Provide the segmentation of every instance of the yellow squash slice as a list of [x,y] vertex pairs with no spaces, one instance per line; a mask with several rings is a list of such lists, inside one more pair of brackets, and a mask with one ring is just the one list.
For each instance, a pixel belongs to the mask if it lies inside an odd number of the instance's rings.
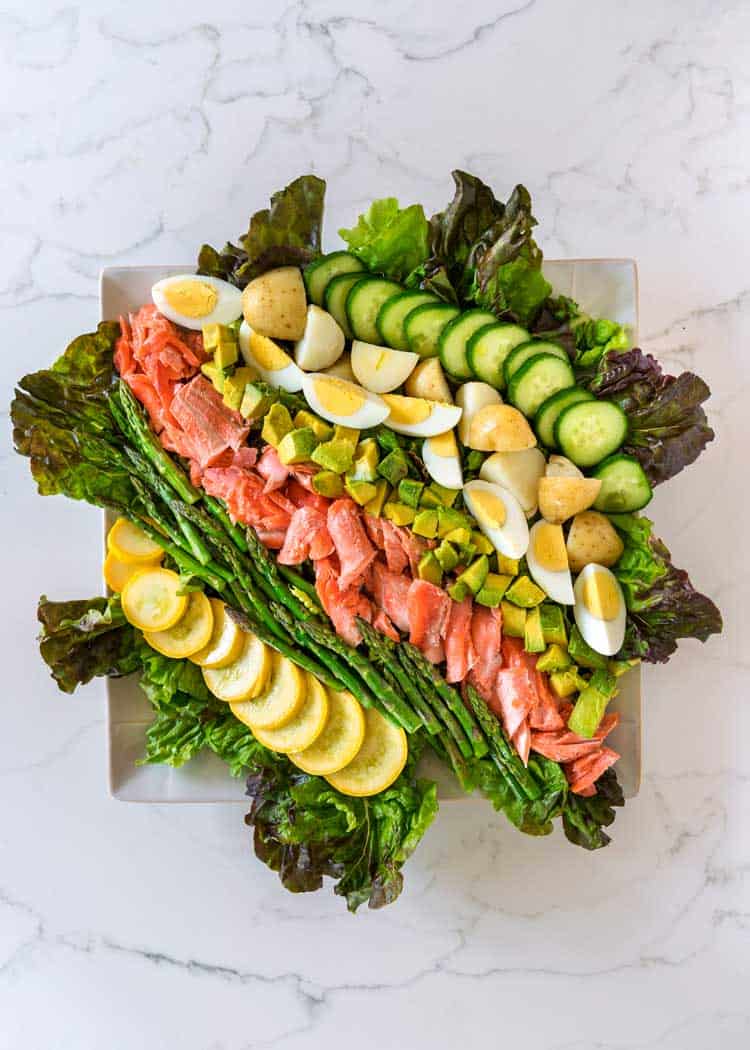
[[209,600],[203,592],[193,592],[189,596],[186,612],[175,625],[166,630],[157,632],[144,632],[144,638],[150,646],[163,655],[175,659],[183,659],[203,648],[211,637],[213,625],[213,611]]
[[131,564],[127,564],[119,560],[112,551],[108,551],[103,566],[103,573],[104,579],[108,587],[115,593],[120,593],[130,578],[137,572],[141,570],[143,566],[136,563]]
[[232,704],[232,710],[236,717],[252,730],[270,730],[277,729],[292,720],[304,703],[307,683],[304,673],[290,660],[275,651],[272,654],[272,666],[265,690],[242,703]]
[[271,730],[264,730],[254,727],[253,732],[257,740],[266,747],[276,752],[285,753],[300,751],[310,746],[319,737],[325,726],[328,717],[329,703],[327,689],[310,673],[305,671],[306,694],[303,704],[294,716],[281,727]]
[[107,539],[107,547],[122,563],[149,564],[161,561],[164,552],[162,548],[149,537],[136,525],[127,519],[120,517],[114,524],[110,530]]
[[213,614],[213,627],[210,639],[204,647],[189,657],[191,661],[205,668],[222,668],[233,662],[239,655],[244,642],[243,632],[227,613],[225,604],[219,598],[210,598],[210,603]]
[[407,738],[403,729],[392,724],[373,708],[365,712],[366,729],[363,744],[355,757],[346,767],[326,777],[332,786],[344,794],[358,797],[374,795],[384,790],[394,782],[404,768],[408,754]]
[[144,631],[163,631],[174,625],[185,613],[188,602],[187,596],[179,593],[181,584],[179,576],[175,572],[159,567],[142,568],[131,577],[124,586],[121,597],[122,608],[127,621]]
[[219,699],[232,704],[238,703],[259,695],[265,689],[271,670],[271,650],[252,633],[244,631],[242,649],[237,657],[232,663],[220,668],[203,668],[202,672],[205,683],[211,693]]
[[350,693],[329,690],[329,710],[328,719],[323,730],[311,746],[301,751],[288,754],[291,761],[305,772],[316,775],[324,775],[336,772],[351,762],[361,747],[365,732],[365,720],[361,705]]

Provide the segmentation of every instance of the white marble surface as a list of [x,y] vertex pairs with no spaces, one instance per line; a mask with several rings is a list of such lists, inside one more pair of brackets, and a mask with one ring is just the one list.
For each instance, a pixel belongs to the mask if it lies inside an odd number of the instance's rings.
[[189,258],[198,242],[235,235],[271,190],[308,168],[329,178],[328,236],[373,196],[390,192],[433,208],[449,198],[451,167],[466,166],[503,191],[522,179],[533,193],[548,256],[633,256],[640,266],[642,343],[674,368],[695,367],[714,388],[710,414],[720,436],[701,461],[659,493],[651,509],[675,556],[722,605],[728,629],[707,647],[687,643],[670,666],[645,672],[646,767],[643,794],[618,817],[609,849],[591,857],[560,840],[531,841],[510,831],[483,806],[446,808],[407,868],[407,889],[396,907],[351,918],[329,894],[293,898],[252,858],[239,807],[153,807],[118,804],[106,796],[102,685],[93,684],[71,698],[57,694],[34,650],[36,595],[85,596],[99,587],[99,518],[85,507],[35,496],[25,463],[11,455],[5,406],[0,466],[4,684],[0,765],[0,1049],[13,1050],[316,1048],[441,1048],[522,1045],[529,1050],[743,1050],[750,1041],[748,924],[750,766],[747,750],[747,566],[739,552],[746,521],[750,318],[748,5],[740,0],[600,0],[469,0],[464,4],[311,0],[288,4],[94,2],[75,8],[28,0],[5,3],[0,17],[2,146],[0,402],[7,407],[14,377],[40,366],[96,318],[96,277],[101,265]]

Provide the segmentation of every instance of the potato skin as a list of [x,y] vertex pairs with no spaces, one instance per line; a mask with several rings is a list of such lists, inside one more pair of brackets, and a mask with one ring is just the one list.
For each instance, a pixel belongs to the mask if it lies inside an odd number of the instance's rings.
[[451,393],[440,362],[439,358],[433,357],[419,362],[406,381],[405,387],[407,395],[445,403],[453,403]]
[[614,565],[621,555],[624,548],[622,541],[608,518],[599,512],[587,510],[576,515],[571,524],[566,544],[571,571],[575,573],[580,572],[587,564],[594,563],[608,567]]
[[307,305],[305,288],[301,273],[297,267],[288,266],[271,270],[249,282],[242,294],[243,315],[246,321],[259,334],[272,338],[298,341],[303,337],[307,318]]
[[584,511],[594,503],[601,488],[601,483],[598,479],[557,476],[559,477],[540,477],[538,490],[540,511],[545,519],[554,524],[561,524],[569,518],[580,512]]
[[516,408],[503,404],[490,404],[480,409],[474,416],[470,423],[468,444],[471,448],[483,451],[518,451],[533,447],[537,444],[536,438],[524,415]]

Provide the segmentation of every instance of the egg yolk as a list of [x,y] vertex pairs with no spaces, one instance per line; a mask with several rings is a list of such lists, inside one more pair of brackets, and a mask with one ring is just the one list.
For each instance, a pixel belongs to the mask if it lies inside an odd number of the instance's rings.
[[390,409],[389,421],[396,424],[407,425],[422,422],[430,416],[432,409],[430,402],[421,398],[406,397],[398,395],[382,395],[384,400]]
[[314,380],[314,387],[315,393],[324,410],[331,414],[345,417],[352,415],[360,409],[365,403],[366,398],[364,392],[353,383],[334,377],[327,377]]
[[444,433],[428,439],[430,447],[434,454],[442,458],[451,458],[457,455],[457,448],[455,438],[452,431],[448,431]]
[[505,505],[502,499],[492,492],[480,489],[471,493],[471,503],[473,511],[478,520],[488,528],[498,528],[504,525],[507,517]]
[[595,572],[588,576],[584,583],[582,596],[584,605],[594,618],[606,621],[612,621],[617,617],[621,607],[621,597],[618,585],[612,576],[603,572]]
[[534,529],[534,554],[540,566],[550,571],[557,572],[568,569],[568,560],[563,533],[561,526],[543,522]]
[[167,302],[172,309],[190,318],[199,318],[207,316],[214,310],[218,300],[217,292],[211,285],[201,281],[193,280],[173,281],[164,287],[164,295]]
[[249,340],[250,351],[260,367],[269,372],[279,371],[288,366],[291,360],[288,354],[271,339],[253,332]]

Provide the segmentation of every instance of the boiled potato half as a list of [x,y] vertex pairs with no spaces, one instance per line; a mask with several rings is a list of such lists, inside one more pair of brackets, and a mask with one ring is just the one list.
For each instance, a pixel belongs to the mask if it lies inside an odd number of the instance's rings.
[[441,402],[449,403],[453,402],[450,389],[443,370],[439,356],[420,360],[406,380],[405,391],[408,396]]
[[403,384],[419,360],[418,355],[412,352],[396,350],[355,339],[352,344],[351,355],[351,365],[358,382],[366,389],[379,394],[393,391]]
[[495,483],[510,491],[516,498],[527,516],[531,516],[537,511],[538,487],[545,470],[545,457],[539,448],[533,447],[512,452],[496,452],[488,457],[482,465],[479,476],[483,480]]
[[462,444],[470,447],[470,429],[475,416],[486,406],[502,404],[502,397],[495,388],[486,383],[478,381],[472,381],[463,384],[457,389],[455,397],[456,404],[463,409],[462,416],[458,426],[458,435]]
[[602,486],[600,479],[557,476],[559,477],[540,477],[538,484],[538,501],[541,514],[549,523],[560,524],[593,505]]
[[612,566],[622,554],[624,546],[614,527],[606,516],[596,511],[586,510],[576,515],[571,524],[566,544],[570,568],[575,573],[580,572],[586,565],[594,563],[607,567]]
[[303,337],[295,345],[294,353],[296,362],[302,370],[315,372],[321,371],[333,365],[340,357],[344,350],[345,342],[344,332],[332,315],[317,305],[312,304],[307,307],[307,318]]
[[307,305],[305,288],[301,272],[297,267],[287,266],[271,270],[249,282],[242,294],[243,314],[249,326],[256,332],[271,338],[297,341],[304,337],[307,317]]
[[534,447],[537,442],[536,437],[524,415],[517,408],[504,404],[489,404],[479,410],[474,416],[469,427],[468,447],[483,451],[514,452]]

